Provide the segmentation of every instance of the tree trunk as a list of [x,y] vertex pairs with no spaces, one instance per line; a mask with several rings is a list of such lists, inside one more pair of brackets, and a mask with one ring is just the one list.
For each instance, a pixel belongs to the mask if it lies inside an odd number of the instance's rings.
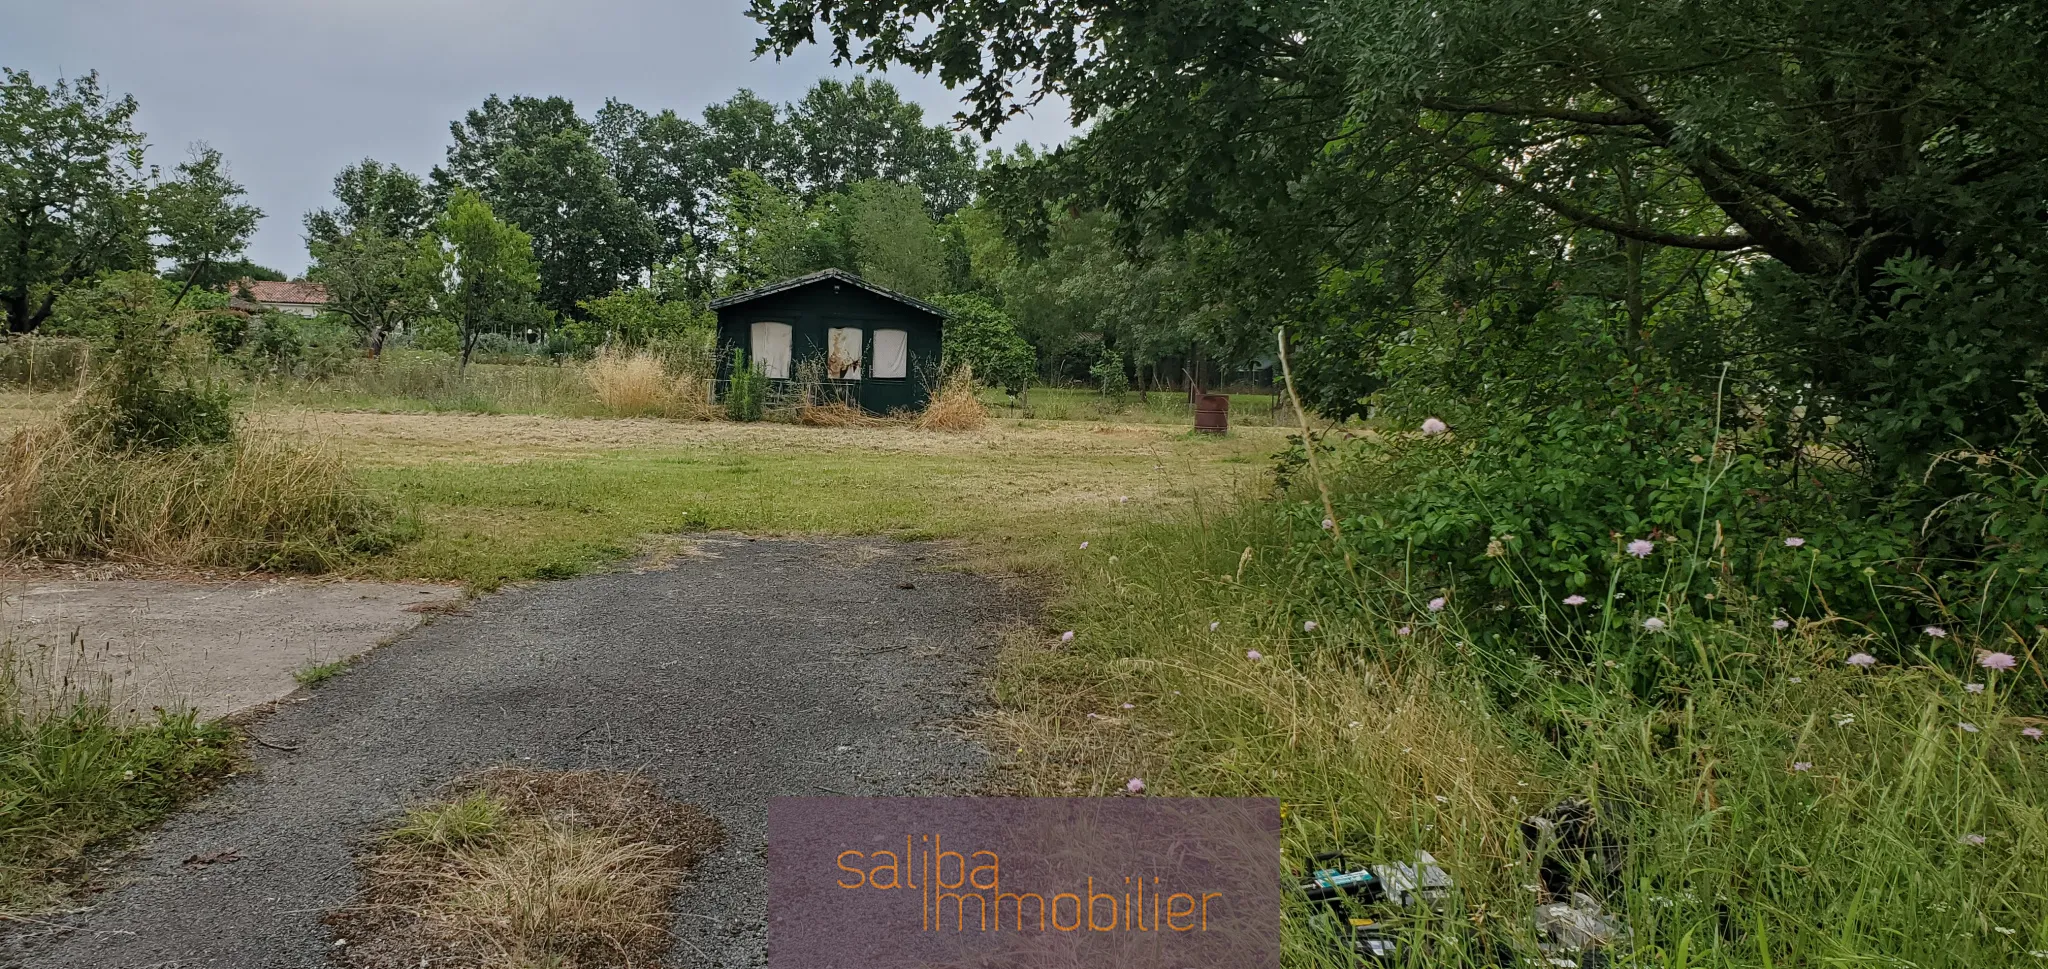
[[191,273],[167,312],[174,312],[195,284],[197,276],[210,264],[210,260],[202,259],[197,267],[196,265]]
[[25,289],[6,297],[6,312],[8,331],[13,334],[25,334],[33,331],[35,326],[30,318],[27,293]]

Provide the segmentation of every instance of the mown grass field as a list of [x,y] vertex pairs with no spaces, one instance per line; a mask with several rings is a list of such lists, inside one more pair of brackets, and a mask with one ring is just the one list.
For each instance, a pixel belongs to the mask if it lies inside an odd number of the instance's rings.
[[[1219,439],[1170,425],[998,419],[979,431],[937,434],[904,427],[852,428],[544,416],[322,411],[268,404],[250,411],[248,427],[338,451],[367,488],[419,518],[420,538],[350,570],[373,577],[458,580],[486,590],[506,581],[566,576],[634,553],[662,534],[729,529],[755,534],[885,535],[907,539],[958,539],[972,565],[1018,572],[1053,569],[1068,546],[1191,500],[1257,486],[1286,435],[1282,428],[1246,427]],[[50,418],[62,395],[0,395],[0,433]]]

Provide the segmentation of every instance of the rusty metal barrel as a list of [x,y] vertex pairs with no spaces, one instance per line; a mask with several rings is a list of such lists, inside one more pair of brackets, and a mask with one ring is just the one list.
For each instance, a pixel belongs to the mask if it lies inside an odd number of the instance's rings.
[[1197,396],[1194,412],[1194,427],[1197,432],[1220,434],[1227,432],[1228,428],[1230,397],[1226,394],[1201,394]]

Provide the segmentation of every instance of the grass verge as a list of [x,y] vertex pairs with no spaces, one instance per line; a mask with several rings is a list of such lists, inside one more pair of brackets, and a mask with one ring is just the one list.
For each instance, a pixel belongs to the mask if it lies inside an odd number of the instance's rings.
[[[1613,848],[1611,863],[1571,868],[1635,933],[1627,964],[1658,967],[1915,966],[1931,969],[2048,964],[2048,752],[2039,739],[2048,722],[2015,707],[2013,674],[1918,665],[1864,669],[1844,663],[1857,642],[1831,623],[1774,629],[1768,616],[1617,633],[1665,638],[1611,650],[1593,641],[1581,666],[1544,665],[1519,695],[1501,692],[1470,659],[1476,652],[1451,611],[1435,612],[1402,594],[1400,578],[1365,571],[1347,594],[1344,563],[1299,552],[1318,537],[1301,534],[1276,504],[1254,503],[1170,525],[1136,529],[1076,553],[1067,570],[1075,590],[1052,614],[1075,638],[1015,643],[998,678],[999,711],[988,725],[1013,787],[1026,795],[1105,795],[1139,776],[1158,795],[1278,795],[1285,803],[1289,862],[1337,849],[1356,860],[1405,859],[1421,848],[1441,859],[1463,888],[1450,911],[1393,921],[1434,967],[1491,966],[1501,945],[1534,953],[1533,904],[1564,889],[1524,844],[1521,821],[1569,797],[1587,798]],[[1669,703],[1638,699],[1629,666],[1661,651],[1696,653],[1699,671]],[[1286,933],[1290,966],[1350,964],[1298,917]]]
[[453,783],[438,800],[410,811],[359,864],[365,888],[353,903],[327,916],[348,965],[376,969],[417,966],[422,952],[434,952],[436,966],[551,969],[656,964],[669,943],[670,902],[684,874],[723,839],[717,823],[696,808],[667,801],[641,776],[595,771],[559,772],[504,767]]
[[133,723],[115,717],[105,699],[50,689],[50,658],[28,648],[0,642],[0,919],[45,907],[91,880],[90,852],[158,821],[232,771],[238,762],[239,737],[226,723],[199,723],[192,714],[157,711],[152,719]]

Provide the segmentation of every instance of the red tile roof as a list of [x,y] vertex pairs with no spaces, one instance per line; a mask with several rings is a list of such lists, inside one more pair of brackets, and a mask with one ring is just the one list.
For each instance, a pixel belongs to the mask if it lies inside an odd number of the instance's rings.
[[245,287],[257,302],[268,304],[286,303],[307,304],[323,304],[329,301],[329,296],[323,284],[307,282],[254,281],[245,279],[230,289],[231,296]]

